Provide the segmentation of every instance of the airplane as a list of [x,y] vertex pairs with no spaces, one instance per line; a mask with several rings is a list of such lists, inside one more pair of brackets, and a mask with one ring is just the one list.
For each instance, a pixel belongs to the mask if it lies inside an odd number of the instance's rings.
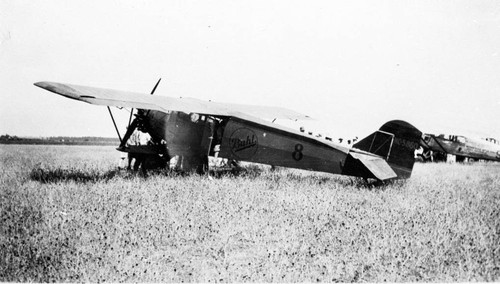
[[[345,175],[383,181],[410,178],[414,163],[414,151],[420,147],[422,132],[407,122],[399,120],[393,120],[382,125],[380,129],[348,148],[320,137],[315,137],[299,131],[276,124],[264,119],[310,120],[310,117],[288,109],[277,107],[219,103],[191,98],[176,98],[161,96],[152,96],[160,80],[150,94],[138,93],[51,82],[38,82],[33,85],[68,98],[96,105],[103,105],[107,107],[121,142],[117,150],[130,153],[136,153],[169,158],[176,156],[180,158],[179,167],[180,171],[203,173],[207,171],[209,155],[232,160]],[[112,114],[110,106],[121,108],[132,108],[126,133],[122,138]],[[152,142],[148,145],[131,146],[127,144],[127,140],[136,129],[149,134]],[[133,108],[138,109],[132,122]]]
[[424,151],[421,155],[424,161],[446,161],[446,154],[456,155],[456,162],[463,162],[466,158],[478,160],[500,161],[500,144],[493,138],[481,139],[463,136],[461,135],[448,135],[447,137],[443,134],[437,135],[425,133],[422,138],[421,145],[424,149]]

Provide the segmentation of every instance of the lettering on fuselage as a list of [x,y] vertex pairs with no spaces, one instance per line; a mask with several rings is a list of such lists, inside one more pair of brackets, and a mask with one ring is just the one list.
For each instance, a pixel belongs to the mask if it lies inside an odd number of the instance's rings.
[[419,143],[412,141],[396,137],[394,140],[394,144],[407,148],[411,150],[415,150],[419,149],[420,146]]
[[241,159],[247,159],[252,157],[256,153],[258,146],[258,141],[257,136],[251,129],[245,128],[240,128],[233,132],[229,140],[229,144],[232,154]]

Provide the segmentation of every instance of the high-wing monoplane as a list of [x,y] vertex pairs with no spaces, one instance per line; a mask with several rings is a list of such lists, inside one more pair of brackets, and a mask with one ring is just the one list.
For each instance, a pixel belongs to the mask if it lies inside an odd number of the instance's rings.
[[[409,123],[398,120],[388,121],[377,131],[348,148],[319,137],[314,137],[293,129],[275,124],[264,119],[311,119],[307,116],[284,108],[215,103],[189,98],[175,98],[66,84],[47,82],[37,82],[36,86],[69,98],[97,105],[106,105],[112,117],[110,106],[137,109],[134,120],[129,119],[129,125],[124,136],[121,136],[114,120],[115,127],[121,142],[117,150],[125,152],[164,156],[168,158],[176,156],[181,159],[180,170],[202,172],[207,170],[208,156],[215,156],[235,160],[360,177],[381,180],[400,179],[410,177],[414,163],[414,151],[418,148],[422,133]],[[151,140],[150,145],[128,146],[127,141],[136,129],[150,134]],[[151,93],[155,91],[157,84]]]
[[445,136],[444,134],[438,135],[428,134],[424,134],[420,145],[425,149],[421,156],[427,161],[433,160],[438,161],[446,161],[445,158],[447,154],[455,155],[456,162],[463,162],[466,158],[480,160],[500,161],[500,144],[495,139],[491,138],[483,139],[468,137],[460,135],[451,135]]

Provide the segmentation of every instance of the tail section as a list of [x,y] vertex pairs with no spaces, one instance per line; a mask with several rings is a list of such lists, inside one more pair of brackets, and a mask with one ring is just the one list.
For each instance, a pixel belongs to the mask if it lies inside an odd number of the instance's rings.
[[397,176],[398,179],[409,178],[411,175],[415,159],[414,158],[414,153],[419,147],[422,133],[412,125],[404,121],[398,120],[394,120],[386,123],[377,131],[352,146],[354,148],[374,154],[384,159]]

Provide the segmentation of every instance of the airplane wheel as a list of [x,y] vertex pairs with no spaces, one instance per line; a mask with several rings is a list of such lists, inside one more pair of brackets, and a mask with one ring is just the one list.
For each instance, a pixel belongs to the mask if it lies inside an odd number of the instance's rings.
[[202,161],[198,167],[197,172],[197,173],[202,175],[203,174],[207,173],[209,170],[209,163],[208,156],[203,156],[201,160],[203,160]]

